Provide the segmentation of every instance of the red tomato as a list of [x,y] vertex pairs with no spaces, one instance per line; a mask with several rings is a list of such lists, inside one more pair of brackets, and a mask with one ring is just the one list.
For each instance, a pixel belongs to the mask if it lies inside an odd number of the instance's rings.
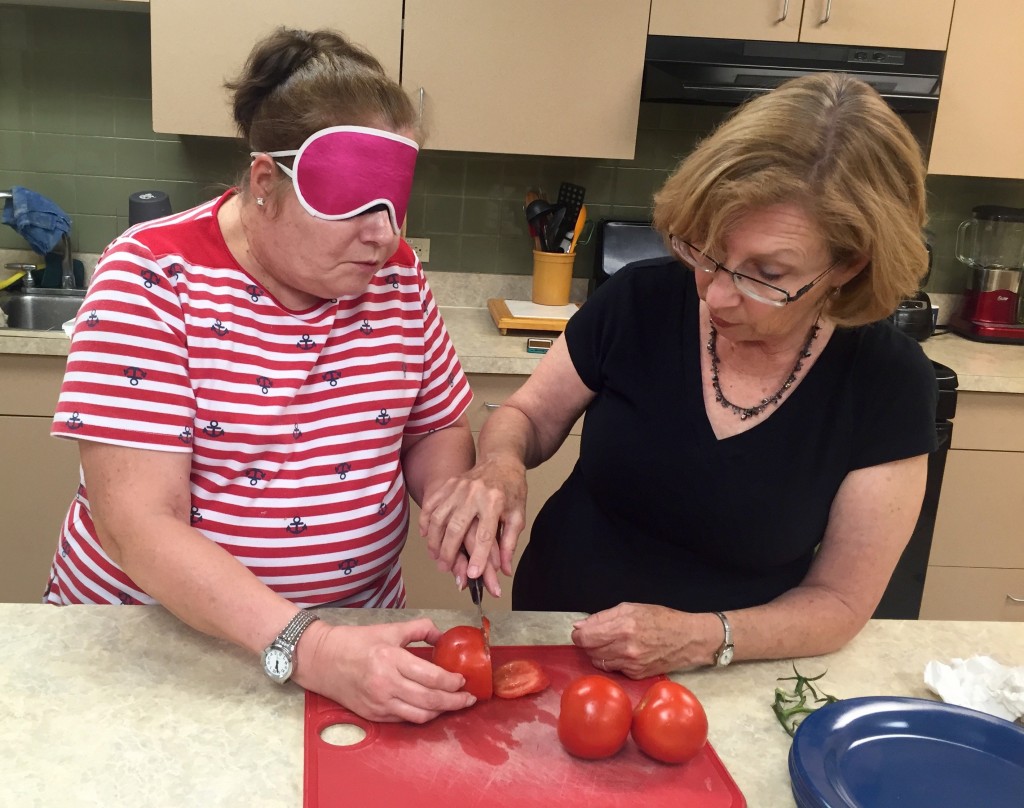
[[445,632],[434,647],[431,661],[446,670],[462,674],[466,679],[465,689],[481,700],[490,699],[493,691],[491,659],[484,633],[480,629],[470,626],[456,626]]
[[595,759],[610,757],[622,748],[629,733],[633,707],[624,689],[609,678],[598,675],[588,675],[577,679],[570,683],[562,693],[558,721],[558,738],[569,753],[580,758]]
[[651,685],[639,702],[633,714],[632,737],[642,751],[654,759],[668,763],[681,763],[692,759],[705,745],[708,732],[708,723],[705,711],[697,698],[689,689],[670,680],[661,680]]
[[501,698],[512,699],[542,691],[549,686],[550,681],[547,675],[539,664],[531,660],[512,660],[495,669],[493,674],[494,686],[494,694]]

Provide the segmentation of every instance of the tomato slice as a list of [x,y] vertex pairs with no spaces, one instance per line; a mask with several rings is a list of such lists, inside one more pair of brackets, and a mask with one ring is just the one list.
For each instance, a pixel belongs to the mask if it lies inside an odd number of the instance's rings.
[[513,699],[539,692],[547,688],[550,683],[549,678],[541,666],[533,660],[520,659],[507,662],[494,670],[493,679],[493,685],[494,695],[506,699]]

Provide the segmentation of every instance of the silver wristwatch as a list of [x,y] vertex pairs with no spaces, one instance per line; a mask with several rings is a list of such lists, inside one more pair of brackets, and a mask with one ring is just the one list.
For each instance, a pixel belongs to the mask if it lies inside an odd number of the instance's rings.
[[725,615],[721,612],[713,612],[721,620],[724,631],[724,639],[722,644],[714,654],[713,665],[717,667],[724,667],[730,664],[733,658],[734,650],[732,639],[731,625]]
[[294,670],[294,654],[297,643],[303,632],[315,621],[320,619],[315,613],[305,610],[300,610],[271,644],[262,653],[263,670],[270,679],[279,684],[287,682]]

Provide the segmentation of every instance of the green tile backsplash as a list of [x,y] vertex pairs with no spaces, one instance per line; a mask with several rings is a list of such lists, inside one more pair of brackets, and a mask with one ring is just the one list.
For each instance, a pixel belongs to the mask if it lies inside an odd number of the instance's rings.
[[[20,184],[46,195],[66,210],[73,220],[73,245],[78,252],[98,252],[127,226],[127,198],[131,192],[149,187],[167,192],[178,211],[219,194],[246,164],[245,150],[235,141],[154,133],[151,124],[149,15],[140,13],[4,5],[0,7],[0,189]],[[651,196],[677,162],[727,112],[723,107],[642,104],[635,160],[605,160],[443,152],[422,152],[408,212],[408,234],[432,239],[429,270],[526,274],[531,271],[531,244],[522,210],[523,197],[528,187],[540,187],[553,197],[564,180],[586,186],[589,217],[647,218]],[[967,274],[953,255],[956,227],[975,204],[990,203],[1024,206],[1024,182],[956,177],[931,177],[928,184],[935,260],[929,291],[959,292]],[[22,248],[26,245],[12,229],[0,227],[0,248]],[[588,276],[592,260],[592,246],[580,248],[575,275]]]

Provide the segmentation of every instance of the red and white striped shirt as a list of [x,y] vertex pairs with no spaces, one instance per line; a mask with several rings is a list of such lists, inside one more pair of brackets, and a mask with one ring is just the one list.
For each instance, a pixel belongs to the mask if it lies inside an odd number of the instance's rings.
[[[416,256],[404,241],[361,295],[325,301],[302,312],[287,311],[233,260],[217,224],[217,212],[231,193],[181,214],[134,227],[113,243],[102,255],[77,321],[51,434],[158,451],[191,453],[191,526],[232,554],[273,590],[303,607],[338,601],[347,606],[402,607],[406,598],[398,559],[407,534],[408,502],[400,461],[402,438],[451,426],[468,407],[471,392]],[[154,603],[104,552],[96,536],[83,479],[63,526],[44,600],[53,603]]]

